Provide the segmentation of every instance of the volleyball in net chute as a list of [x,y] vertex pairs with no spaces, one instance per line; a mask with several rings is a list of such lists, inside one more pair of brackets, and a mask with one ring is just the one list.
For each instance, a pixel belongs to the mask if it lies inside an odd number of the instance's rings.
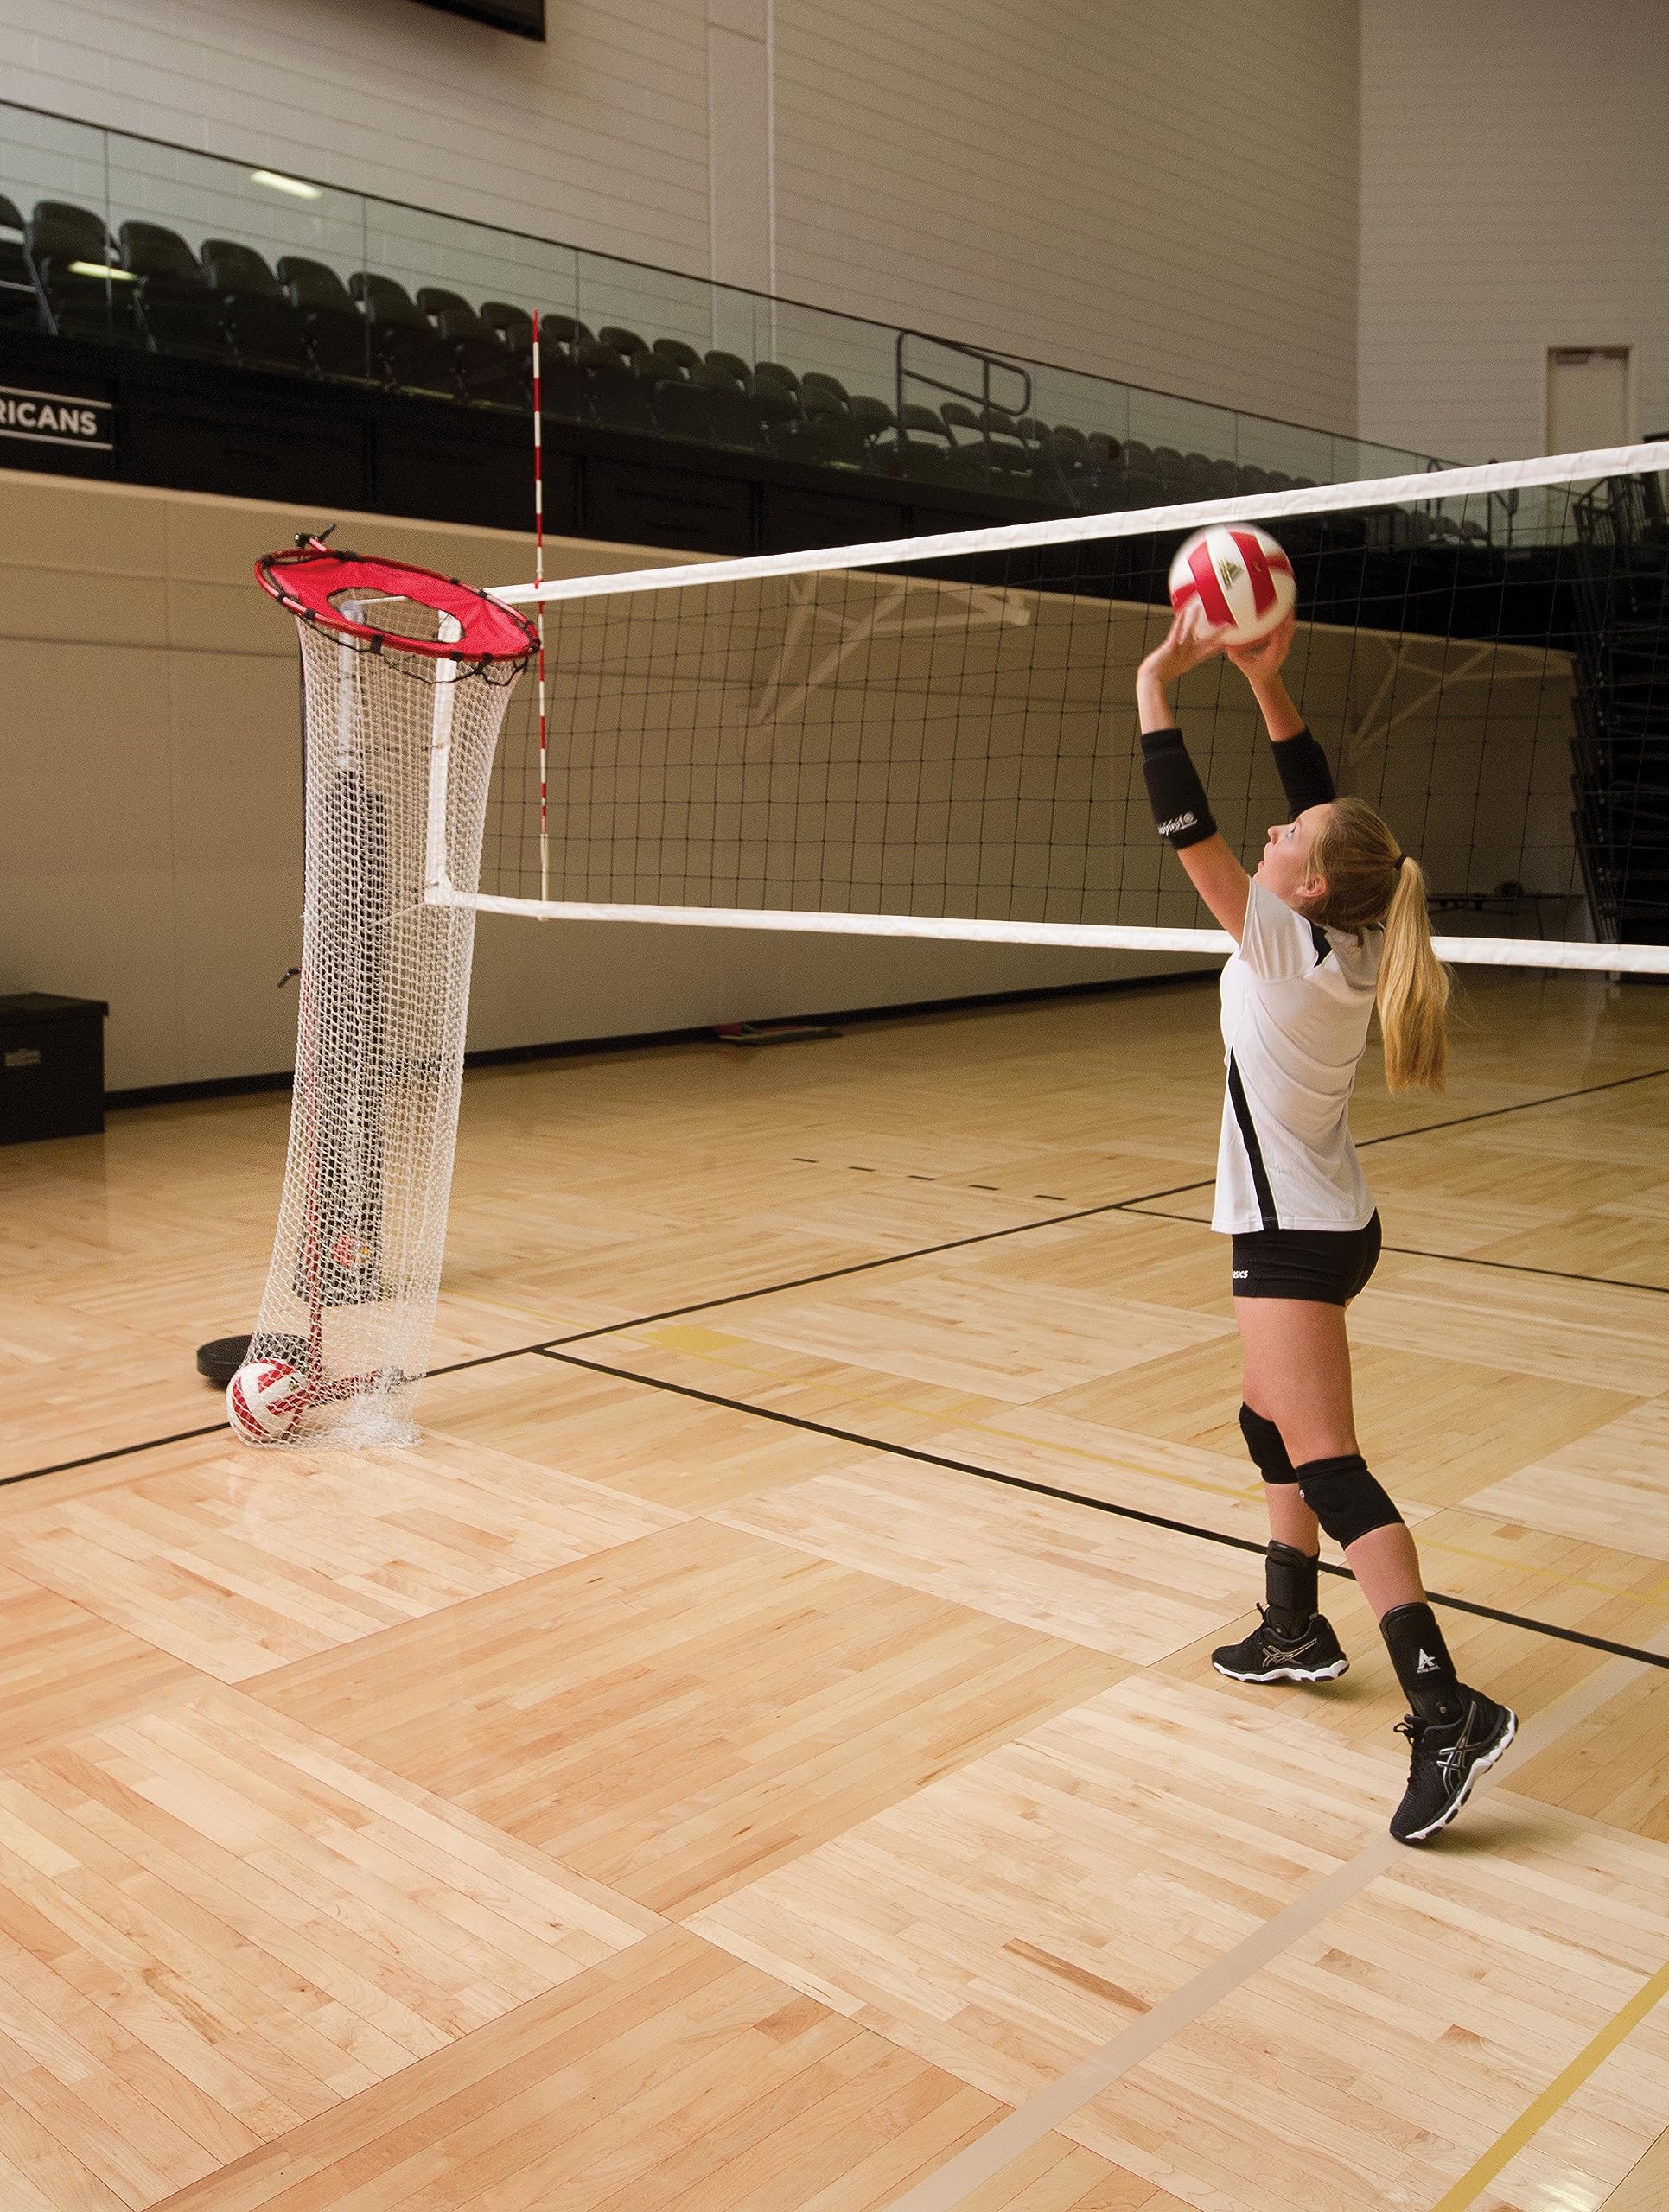
[[411,564],[355,556],[311,538],[258,563],[257,580],[296,619],[301,639],[305,716],[305,880],[297,1042],[290,1140],[276,1244],[257,1329],[226,1395],[232,1426],[249,1443],[401,1444],[416,1437],[411,1407],[427,1363],[437,1295],[461,1082],[475,913],[462,896],[475,883],[493,753],[511,687],[536,642],[528,621],[478,591]]
[[[1199,530],[1258,524],[1290,562],[1300,619],[1285,677],[1344,790],[1376,805],[1425,868],[1440,955],[1449,962],[1619,974],[1669,972],[1669,668],[1661,638],[1669,550],[1659,444],[857,545],[473,590],[405,567],[332,553],[316,541],[260,564],[261,580],[302,629],[307,722],[307,887],[295,1097],[279,1237],[251,1357],[299,1371],[265,1385],[283,1444],[407,1440],[434,1322],[457,1114],[474,915],[1034,945],[1095,956],[1097,975],[1211,963],[1230,950],[1154,836],[1135,747],[1134,669],[1169,620],[1172,559]],[[1177,709],[1226,837],[1247,852],[1283,815],[1278,782],[1245,683],[1217,660],[1183,679]],[[538,612],[553,708],[548,753],[533,684],[514,685],[536,639],[518,607]]]

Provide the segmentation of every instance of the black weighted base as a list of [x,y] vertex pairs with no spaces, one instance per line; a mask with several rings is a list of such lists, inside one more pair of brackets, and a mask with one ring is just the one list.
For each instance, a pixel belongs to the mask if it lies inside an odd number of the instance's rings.
[[246,1357],[252,1337],[246,1333],[210,1341],[198,1346],[195,1363],[197,1373],[223,1388],[229,1382]]

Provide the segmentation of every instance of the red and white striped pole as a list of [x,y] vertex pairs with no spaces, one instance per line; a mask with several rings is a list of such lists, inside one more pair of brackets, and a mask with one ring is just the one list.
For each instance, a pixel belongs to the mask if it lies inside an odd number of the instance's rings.
[[[544,601],[536,600],[538,711],[538,720],[540,900],[549,900],[547,745],[547,722]],[[536,308],[532,315],[532,364],[535,535],[535,582],[541,586],[544,580],[544,523],[540,315]]]

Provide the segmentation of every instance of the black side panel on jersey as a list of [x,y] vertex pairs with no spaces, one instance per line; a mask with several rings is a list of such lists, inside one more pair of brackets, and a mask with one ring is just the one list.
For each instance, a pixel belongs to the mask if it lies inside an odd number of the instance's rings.
[[1247,1154],[1263,1227],[1266,1230],[1278,1229],[1280,1225],[1258,1135],[1252,1121],[1237,1064],[1231,1054],[1228,1068],[1227,1083],[1231,1103]]

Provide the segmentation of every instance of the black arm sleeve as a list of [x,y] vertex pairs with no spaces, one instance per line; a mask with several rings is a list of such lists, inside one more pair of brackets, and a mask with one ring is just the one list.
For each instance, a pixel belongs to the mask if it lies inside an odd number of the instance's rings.
[[1142,734],[1143,769],[1158,833],[1179,850],[1216,835],[1218,828],[1210,812],[1205,790],[1178,728]]
[[1337,795],[1327,756],[1317,741],[1306,728],[1289,739],[1274,741],[1272,749],[1286,800],[1294,818],[1309,807],[1331,801]]

